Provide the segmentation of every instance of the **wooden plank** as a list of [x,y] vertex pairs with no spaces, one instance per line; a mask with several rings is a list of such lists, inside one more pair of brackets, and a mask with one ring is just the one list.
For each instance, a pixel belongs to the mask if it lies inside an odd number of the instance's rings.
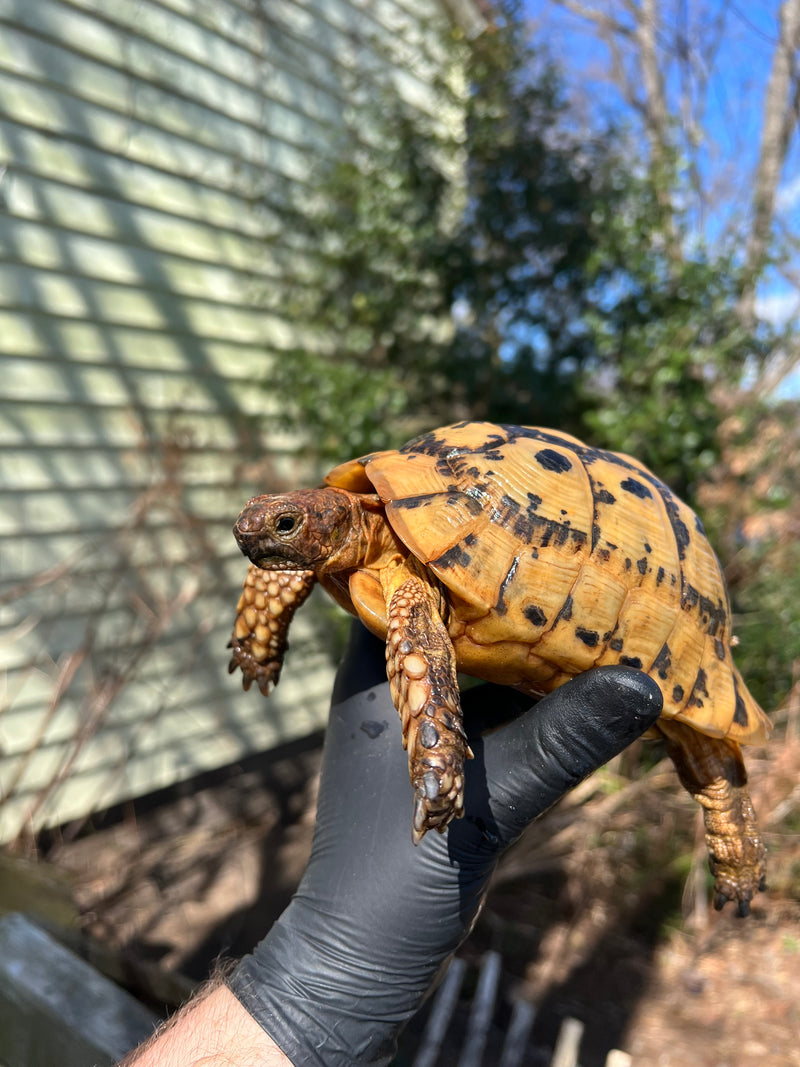
[[477,985],[473,999],[462,1051],[458,1063],[458,1067],[481,1067],[498,991],[503,959],[497,951],[488,951],[484,956],[481,962]]
[[20,914],[11,914],[0,919],[0,1032],[3,1036],[2,1057],[7,1067],[84,1067],[88,1064],[113,1064],[151,1034],[158,1021],[149,1011]]
[[530,1037],[536,1017],[536,1005],[524,999],[520,998],[514,1001],[511,1017],[505,1037],[499,1067],[524,1067],[527,1060]]
[[608,1054],[605,1063],[605,1067],[632,1067],[633,1059],[628,1053],[620,1050],[611,1050]]
[[579,1061],[579,1051],[585,1025],[580,1021],[569,1017],[563,1020],[559,1032],[550,1067],[578,1067]]

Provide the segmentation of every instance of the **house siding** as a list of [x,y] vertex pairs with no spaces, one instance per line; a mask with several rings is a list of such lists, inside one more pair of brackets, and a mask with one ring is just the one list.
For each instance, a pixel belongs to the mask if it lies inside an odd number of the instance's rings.
[[248,495],[312,476],[277,421],[277,401],[267,387],[270,363],[300,341],[323,343],[286,317],[274,293],[288,276],[302,277],[307,255],[283,224],[277,190],[285,182],[300,192],[329,143],[345,105],[344,77],[368,55],[370,37],[399,42],[415,60],[396,72],[399,91],[421,107],[436,110],[427,79],[437,60],[426,31],[427,4],[333,0],[246,2],[231,0],[117,0],[112,6],[90,0],[0,0],[0,543],[0,667],[5,681],[0,712],[0,842],[70,820],[305,734],[323,725],[332,681],[327,635],[334,625],[321,598],[297,617],[285,676],[268,703],[227,674],[227,642],[244,565],[229,532],[232,521]]

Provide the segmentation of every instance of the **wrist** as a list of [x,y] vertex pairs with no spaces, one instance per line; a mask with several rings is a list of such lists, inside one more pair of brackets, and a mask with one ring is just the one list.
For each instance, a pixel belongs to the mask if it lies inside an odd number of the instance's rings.
[[127,1057],[119,1067],[188,1067],[200,1063],[207,1067],[278,1067],[295,1067],[272,1039],[249,1014],[225,985],[217,985],[208,991],[197,996],[153,1035],[147,1043]]
[[294,903],[250,956],[245,957],[226,980],[229,990],[282,1051],[293,1067],[351,1067],[355,1064],[383,1067],[393,1060],[398,1036],[425,996],[414,981],[403,982],[396,969],[379,966],[357,955],[357,932],[350,944],[327,939],[324,932],[317,930],[318,937],[308,936],[303,921],[298,921]]

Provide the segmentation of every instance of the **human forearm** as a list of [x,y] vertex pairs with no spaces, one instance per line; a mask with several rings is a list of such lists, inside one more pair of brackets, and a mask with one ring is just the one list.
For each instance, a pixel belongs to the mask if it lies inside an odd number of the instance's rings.
[[132,1053],[121,1063],[120,1067],[235,1067],[292,1067],[291,1062],[247,1012],[225,985],[215,984],[207,993],[194,999],[154,1035],[152,1039]]

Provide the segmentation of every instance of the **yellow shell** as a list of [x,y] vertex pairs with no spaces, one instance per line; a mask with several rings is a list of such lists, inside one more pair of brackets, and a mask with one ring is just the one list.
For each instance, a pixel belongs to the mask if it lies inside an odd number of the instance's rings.
[[[619,663],[642,668],[654,678],[664,695],[664,716],[684,721],[702,733],[746,743],[760,742],[769,734],[770,722],[748,691],[731,657],[729,601],[719,563],[694,512],[637,460],[621,454],[591,448],[571,436],[546,429],[465,422],[423,435],[397,450],[380,452],[334,467],[325,480],[330,485],[380,497],[388,524],[409,552],[429,568],[446,588],[449,607],[448,626],[461,671],[536,693],[550,691],[578,673],[600,664]],[[359,583],[350,581],[353,608],[376,630],[374,606],[358,596]]]

